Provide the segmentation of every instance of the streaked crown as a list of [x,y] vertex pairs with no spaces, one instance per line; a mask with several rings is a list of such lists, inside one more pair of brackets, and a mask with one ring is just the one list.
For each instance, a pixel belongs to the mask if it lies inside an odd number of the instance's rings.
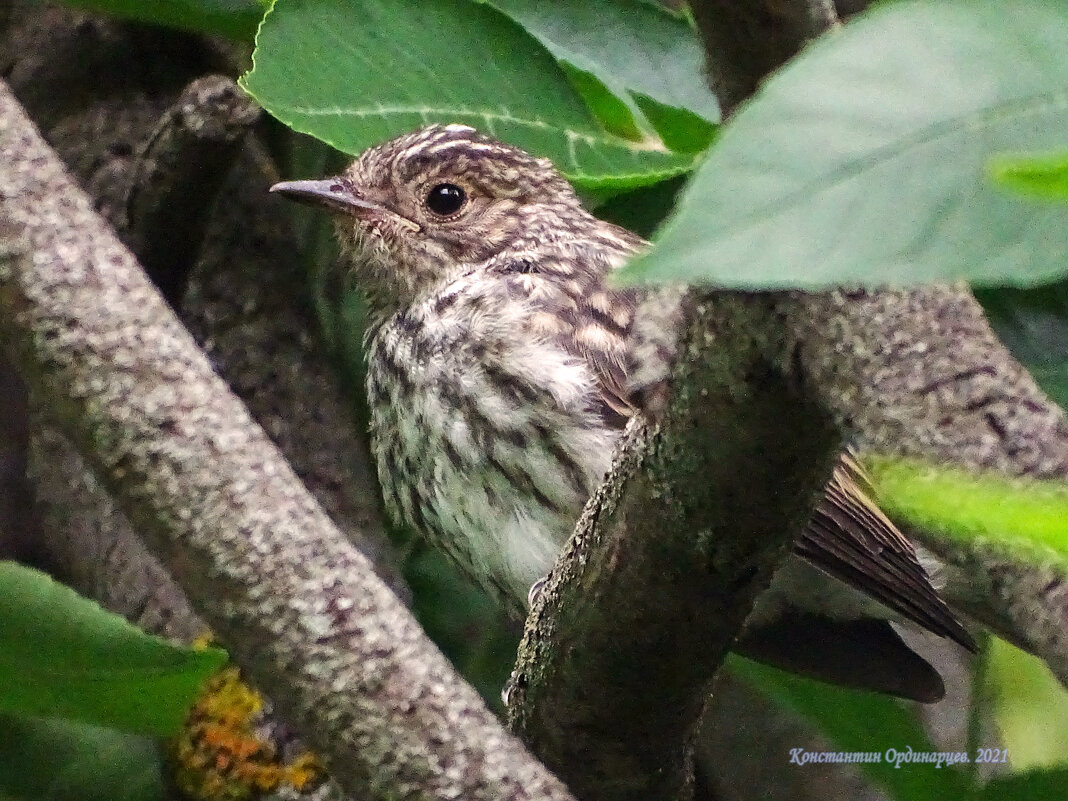
[[366,150],[342,175],[320,181],[295,181],[276,185],[273,190],[328,206],[337,212],[337,232],[358,280],[367,288],[379,315],[399,308],[454,277],[477,268],[511,248],[573,236],[575,231],[597,223],[582,207],[569,182],[547,161],[484,135],[465,125],[433,125]]

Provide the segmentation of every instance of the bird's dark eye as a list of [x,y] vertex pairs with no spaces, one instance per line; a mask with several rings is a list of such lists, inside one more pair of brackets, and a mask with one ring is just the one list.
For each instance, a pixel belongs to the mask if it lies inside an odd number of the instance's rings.
[[425,202],[430,211],[437,215],[445,217],[457,213],[463,206],[466,200],[466,193],[461,187],[450,183],[442,183],[435,186],[429,190]]

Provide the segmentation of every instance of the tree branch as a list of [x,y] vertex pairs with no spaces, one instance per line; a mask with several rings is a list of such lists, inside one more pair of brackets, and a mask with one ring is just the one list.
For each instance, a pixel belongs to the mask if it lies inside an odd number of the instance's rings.
[[838,23],[834,2],[829,0],[749,0],[742,2],[732,0],[700,0],[688,3],[704,44],[710,86],[716,93],[726,117],[744,100],[753,94],[762,80],[798,52],[804,44]]
[[30,123],[5,85],[0,84],[0,242],[0,329],[7,352],[19,363],[33,390],[41,393],[115,498],[237,660],[326,759],[334,777],[352,794],[402,798],[568,798],[567,790],[502,729],[473,690],[462,682],[372,571],[366,559],[341,537],[274,448],[217,376],[127,252],[110,233]]
[[[774,304],[768,297],[725,293],[704,299],[689,312],[690,327],[681,347],[672,399],[657,430],[633,424],[610,478],[590,503],[529,619],[509,699],[513,725],[542,757],[585,798],[673,799],[685,795],[690,772],[689,744],[708,695],[709,684],[754,603],[810,513],[818,493],[830,475],[840,440],[826,417],[766,355],[782,350],[764,332],[781,341],[766,318]],[[641,311],[652,320],[664,301],[652,300]],[[784,432],[782,420],[806,420]]]
[[[1049,400],[993,333],[980,306],[965,287],[932,286],[906,291],[836,292],[794,296],[782,305],[782,324],[792,333],[798,373],[810,382],[842,430],[851,432],[861,450],[904,455],[1035,478],[1068,478],[1068,423],[1063,410]],[[911,530],[911,534],[949,564],[942,593],[946,599],[1046,661],[1062,681],[1068,683],[1068,578],[1057,566],[1025,563],[981,541],[965,545],[927,530]]]
[[164,296],[176,305],[180,299],[186,276],[198,253],[212,206],[206,199],[215,198],[228,175],[246,134],[261,115],[261,110],[229,77],[217,75],[208,75],[192,81],[159,120],[138,154],[127,183],[128,189],[124,210],[126,242]]
[[[305,262],[287,210],[265,191],[277,179],[250,125],[257,115],[232,80],[221,76],[195,77],[231,59],[178,32],[19,2],[9,28],[0,32],[0,61],[10,72],[14,91],[105,216],[111,219],[127,242],[159,253],[163,248],[153,237],[180,233],[184,263],[167,253],[170,286],[188,285],[188,292],[168,298],[202,346],[209,349],[213,367],[227,380],[343,532],[350,532],[393,589],[406,598],[396,556],[385,537],[380,505],[366,447],[332,364],[316,336]],[[65,576],[93,576],[93,588],[108,581],[99,564],[73,564],[110,550],[113,532],[125,523],[87,517],[78,520],[80,548],[59,531],[42,530],[49,551],[42,556],[67,568]],[[54,505],[82,504],[83,498],[61,498],[64,487],[78,487],[90,479],[73,475],[63,462],[40,463],[37,480],[49,483]],[[100,543],[88,548],[90,523],[99,529]],[[252,133],[235,153],[234,138],[245,131]],[[190,213],[207,217],[203,227],[186,219]]]
[[[590,502],[529,617],[509,696],[510,721],[537,753],[584,798],[679,798],[690,794],[690,743],[708,695],[709,685],[753,605],[807,518],[829,476],[841,440],[822,410],[790,376],[789,349],[776,319],[774,296],[692,292],[680,319],[664,316],[673,298],[654,294],[639,309],[635,319],[667,331],[685,327],[672,380],[672,398],[657,430],[633,429],[610,478]],[[750,93],[757,80],[837,19],[830,4],[815,0],[810,3],[730,3],[693,11],[717,21],[716,31],[706,31],[706,44],[728,48],[719,66],[711,65],[714,86],[726,111]],[[783,425],[801,418],[807,425]]]

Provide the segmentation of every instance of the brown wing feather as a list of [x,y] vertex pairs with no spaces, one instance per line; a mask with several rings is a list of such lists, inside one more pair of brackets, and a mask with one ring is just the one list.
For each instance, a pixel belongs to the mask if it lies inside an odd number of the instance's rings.
[[939,635],[953,640],[972,651],[976,650],[975,642],[934,589],[910,542],[865,493],[868,482],[863,470],[850,453],[845,453],[840,458],[824,496],[795,546],[796,552],[818,567],[862,591],[908,619]]
[[[567,350],[590,365],[598,384],[598,410],[608,425],[622,429],[630,417],[639,412],[657,414],[658,401],[664,398],[681,318],[681,290],[673,288],[640,292],[613,289],[603,280],[612,267],[606,264],[603,270],[569,271],[561,287],[568,302],[557,305],[557,319],[566,324],[558,339]],[[865,593],[910,620],[973,651],[976,644],[936,592],[908,540],[863,491],[868,482],[856,460],[849,453],[843,454],[824,496],[795,546],[795,552],[826,572]],[[620,230],[612,235],[620,257],[638,250],[643,243]],[[604,253],[609,243],[598,242],[595,252]],[[610,260],[618,265],[623,258]]]

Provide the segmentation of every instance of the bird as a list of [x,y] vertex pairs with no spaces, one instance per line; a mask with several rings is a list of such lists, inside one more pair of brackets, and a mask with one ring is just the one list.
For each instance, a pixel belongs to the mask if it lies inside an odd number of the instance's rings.
[[[548,573],[587,501],[605,477],[625,426],[636,417],[652,418],[665,400],[680,331],[683,288],[618,288],[608,276],[650,244],[636,234],[593,216],[555,165],[464,124],[433,124],[364,150],[339,176],[276,183],[270,191],[328,209],[334,217],[343,277],[364,292],[368,307],[366,387],[372,447],[386,510],[395,523],[411,527],[451,557],[472,579],[522,614],[531,589]],[[760,596],[734,648],[744,656],[836,684],[932,703],[945,694],[939,673],[902,640],[889,621],[908,621],[974,651],[976,642],[939,595],[911,543],[875,504],[859,462],[848,451],[841,456],[819,504],[767,591]]]

